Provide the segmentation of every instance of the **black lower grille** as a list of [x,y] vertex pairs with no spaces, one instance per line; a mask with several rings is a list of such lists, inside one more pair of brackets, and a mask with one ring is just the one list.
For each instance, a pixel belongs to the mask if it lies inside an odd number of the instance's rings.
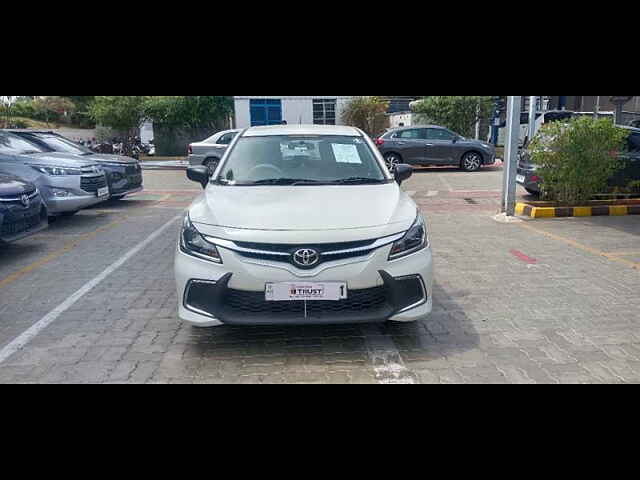
[[3,223],[0,227],[0,236],[7,236],[16,235],[24,232],[39,225],[42,220],[42,216],[38,213],[23,218],[23,219],[16,221],[11,221]]
[[[364,313],[371,311],[376,311],[385,306],[387,302],[386,288],[382,287],[371,288],[371,289],[351,291],[348,299],[337,301],[313,301],[307,302],[306,310],[308,315],[312,316],[321,315],[328,315],[353,312]],[[265,301],[265,292],[248,292],[229,289],[224,300],[224,305],[239,313],[258,314],[271,314],[275,315],[286,314],[296,314],[305,315],[305,302],[301,301],[285,302],[277,302]]]
[[87,192],[92,193],[97,193],[98,190],[107,186],[107,182],[105,176],[104,175],[97,177],[81,177],[81,189]]

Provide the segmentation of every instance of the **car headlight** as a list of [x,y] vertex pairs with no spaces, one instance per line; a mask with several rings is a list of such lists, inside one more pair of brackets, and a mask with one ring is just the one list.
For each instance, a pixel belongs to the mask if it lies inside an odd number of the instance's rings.
[[31,165],[31,167],[41,173],[52,176],[63,176],[82,175],[81,169],[70,168],[64,167],[51,166]]
[[218,250],[215,245],[205,240],[204,238],[193,225],[190,220],[188,213],[185,217],[180,238],[180,247],[182,252],[192,256],[220,264],[223,263]]
[[406,256],[423,249],[429,247],[429,239],[427,229],[424,221],[421,215],[419,213],[412,227],[408,230],[403,238],[395,242],[392,247],[391,252],[389,256],[389,260],[394,260]]

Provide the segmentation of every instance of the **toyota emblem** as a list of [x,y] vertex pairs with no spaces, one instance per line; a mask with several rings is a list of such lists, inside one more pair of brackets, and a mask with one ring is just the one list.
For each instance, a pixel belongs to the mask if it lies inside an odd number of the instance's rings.
[[24,207],[27,208],[30,206],[30,201],[29,196],[25,194],[26,195],[22,195],[20,199]]
[[293,260],[296,265],[303,268],[310,268],[318,264],[320,260],[320,255],[318,251],[313,249],[301,249],[296,251],[293,255]]

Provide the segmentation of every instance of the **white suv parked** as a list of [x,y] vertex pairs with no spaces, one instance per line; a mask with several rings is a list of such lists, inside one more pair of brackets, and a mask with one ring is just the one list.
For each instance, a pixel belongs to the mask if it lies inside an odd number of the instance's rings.
[[432,256],[426,224],[416,205],[399,185],[411,175],[411,166],[399,165],[392,177],[375,145],[362,131],[350,127],[304,126],[251,127],[236,137],[211,177],[206,167],[198,166],[188,169],[189,179],[201,183],[206,190],[190,207],[185,217],[175,258],[175,274],[178,288],[180,318],[196,326],[209,327],[221,325],[325,324],[396,321],[409,322],[425,318],[432,311]]

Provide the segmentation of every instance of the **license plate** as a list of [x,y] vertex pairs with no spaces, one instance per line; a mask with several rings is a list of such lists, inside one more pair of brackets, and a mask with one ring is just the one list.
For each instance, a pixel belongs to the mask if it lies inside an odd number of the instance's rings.
[[525,176],[521,175],[519,175],[516,177],[516,181],[519,183],[525,183]]
[[287,283],[267,283],[265,293],[266,301],[339,301],[347,298],[348,290],[346,283],[332,282],[319,283],[313,282],[289,282]]
[[105,197],[109,195],[109,189],[108,187],[104,187],[97,190],[97,196],[100,197]]

